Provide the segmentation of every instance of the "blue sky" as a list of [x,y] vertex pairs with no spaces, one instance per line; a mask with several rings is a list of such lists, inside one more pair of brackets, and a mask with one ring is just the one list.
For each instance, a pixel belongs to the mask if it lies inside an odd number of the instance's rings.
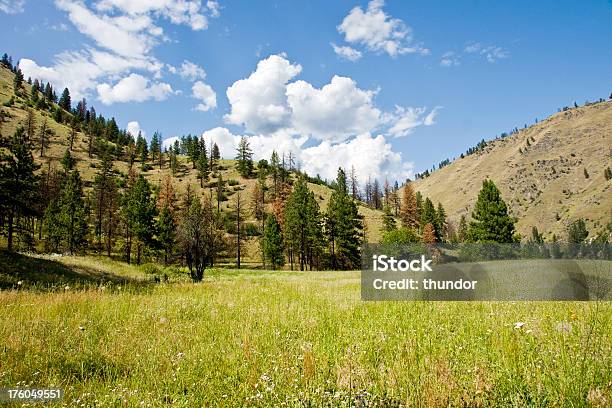
[[294,153],[308,172],[332,178],[338,165],[356,168],[361,177],[401,179],[450,157],[457,156],[478,141],[551,114],[564,105],[607,97],[612,91],[612,3],[608,1],[524,1],[502,2],[476,1],[337,1],[281,2],[166,0],[105,0],[86,2],[75,0],[0,0],[0,32],[3,50],[21,61],[20,65],[27,74],[70,88],[74,96],[83,96],[105,116],[115,116],[120,126],[143,130],[149,138],[157,129],[167,138],[189,133],[217,140],[225,157],[233,156],[233,146],[242,134],[249,136],[257,157],[268,156],[272,149]]

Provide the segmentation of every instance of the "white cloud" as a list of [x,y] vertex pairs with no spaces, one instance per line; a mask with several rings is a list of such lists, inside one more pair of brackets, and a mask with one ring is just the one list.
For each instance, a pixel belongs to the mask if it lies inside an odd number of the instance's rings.
[[206,112],[207,111],[216,108],[217,104],[216,98],[216,94],[212,88],[207,84],[201,81],[194,82],[192,89],[192,96],[197,99],[201,101],[195,108],[197,110]]
[[180,138],[176,136],[172,137],[170,137],[163,140],[162,143],[162,149],[167,150],[169,150],[174,145],[175,141],[180,141]]
[[329,141],[323,141],[317,146],[303,149],[299,157],[303,170],[312,175],[319,174],[322,178],[330,180],[335,178],[339,167],[349,170],[353,165],[361,182],[370,177],[381,180],[387,178],[391,180],[403,180],[407,177],[411,177],[413,172],[413,164],[409,162],[403,162],[401,154],[393,151],[391,146],[382,135],[374,137],[369,134],[362,134],[347,142],[332,145]]
[[59,9],[68,12],[68,17],[80,32],[93,39],[97,45],[126,57],[144,57],[156,42],[155,37],[143,31],[148,28],[153,28],[152,22],[148,16],[125,16],[111,17],[94,13],[83,2],[72,0],[56,0],[56,4]]
[[395,137],[401,137],[406,136],[413,132],[416,127],[424,125],[425,126],[432,126],[435,122],[435,118],[440,107],[436,107],[423,117],[426,111],[426,108],[417,108],[396,106],[395,113],[387,115],[387,120],[393,124],[388,131],[389,134]]
[[413,40],[411,28],[406,25],[402,20],[391,17],[382,10],[384,4],[384,0],[372,0],[365,11],[359,6],[352,9],[337,28],[339,33],[343,34],[346,42],[353,44],[359,44],[374,52],[384,52],[393,57],[399,55],[413,53],[428,54],[429,50],[423,47],[419,44],[415,44]]
[[504,59],[509,57],[509,52],[503,48],[498,46],[492,45],[484,45],[479,42],[469,43],[464,49],[464,53],[480,55],[486,58],[489,63],[494,63],[500,59]]
[[329,84],[317,89],[307,82],[301,80],[288,84],[286,93],[292,113],[292,123],[297,132],[309,135],[317,139],[339,141],[344,140],[354,135],[369,132],[376,128],[380,122],[382,112],[373,106],[372,100],[375,93],[359,89],[353,80],[346,77],[334,76]]
[[141,75],[133,73],[122,79],[114,85],[104,83],[97,86],[100,101],[104,104],[111,104],[117,102],[142,102],[151,99],[159,101],[166,99],[173,91],[170,85],[166,83],[155,82],[149,85],[149,80]]
[[[206,73],[204,69],[200,67],[196,64],[188,60],[184,60],[181,66],[178,70],[179,75],[184,78],[193,81],[200,79],[203,80],[206,78]],[[176,67],[175,70],[176,73]]]
[[292,64],[281,55],[274,55],[258,62],[256,70],[247,78],[236,81],[228,88],[226,93],[231,106],[231,112],[223,117],[227,123],[245,126],[246,130],[252,133],[270,133],[288,126],[290,121],[290,112],[287,105],[286,85],[288,81],[300,73],[302,69],[300,65]]
[[189,26],[194,30],[202,30],[208,28],[208,20],[205,14],[207,11],[213,17],[219,17],[219,4],[215,1],[209,1],[203,9],[200,0],[103,0],[97,3],[96,8],[100,11],[106,12],[117,10],[132,15],[137,15],[154,14],[162,16],[168,19],[174,24],[184,24]]
[[206,4],[206,6],[210,12],[212,17],[216,18],[220,16],[220,11],[221,7],[217,1],[212,0],[208,0]]
[[349,46],[339,46],[334,43],[331,43],[334,51],[338,56],[342,58],[353,62],[356,61],[362,57],[362,53],[359,51]]
[[25,0],[0,0],[0,11],[9,14],[15,14],[22,13],[24,10]]
[[459,57],[455,52],[451,51],[450,51],[443,54],[442,57],[440,61],[440,65],[445,67],[456,66],[460,65],[460,61]]
[[143,129],[142,130],[138,121],[130,121],[127,125],[126,129],[128,133],[134,137],[135,138],[137,137],[139,133],[144,137],[146,136],[146,132]]

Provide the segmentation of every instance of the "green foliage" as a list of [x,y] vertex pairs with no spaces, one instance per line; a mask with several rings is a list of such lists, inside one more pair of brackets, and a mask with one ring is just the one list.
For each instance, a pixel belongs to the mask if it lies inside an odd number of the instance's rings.
[[583,243],[586,239],[589,234],[588,230],[586,229],[586,225],[584,219],[578,219],[569,225],[568,230],[568,243]]
[[293,191],[285,203],[284,216],[285,222],[284,227],[285,241],[286,247],[290,252],[290,256],[296,254],[299,261],[300,270],[304,270],[307,265],[312,267],[319,255],[322,240],[321,217],[318,204],[312,192],[308,189],[305,179],[300,176],[294,185]]
[[251,177],[253,170],[253,161],[252,159],[253,153],[251,149],[247,137],[242,137],[238,145],[236,158],[237,162],[236,167],[239,173],[244,177]]
[[325,234],[330,247],[330,256],[333,269],[354,269],[359,267],[361,255],[360,247],[363,235],[363,224],[362,217],[358,212],[355,202],[348,193],[345,172],[340,167],[338,174],[328,206],[325,218]]
[[176,225],[173,217],[167,204],[162,209],[161,213],[157,222],[157,237],[160,247],[164,254],[164,264],[167,264],[168,260],[171,256],[176,243]]
[[124,220],[128,229],[136,240],[137,248],[137,263],[140,263],[140,259],[142,246],[152,247],[154,245],[155,225],[154,219],[157,213],[157,211],[149,182],[140,174],[133,186],[127,190],[123,200],[122,212]]
[[500,192],[492,180],[484,180],[482,188],[479,193],[475,208],[472,214],[473,219],[470,223],[467,236],[469,242],[494,243],[510,243],[516,241],[514,234],[515,230],[514,224],[515,220],[509,216],[507,206],[501,196]]
[[394,230],[397,228],[396,223],[395,217],[393,215],[389,206],[390,205],[385,205],[383,208],[384,213],[383,216],[383,228],[384,232],[389,232]]
[[285,263],[283,240],[281,229],[275,217],[271,215],[267,215],[263,238],[261,244],[265,259],[268,265],[272,267],[272,269],[276,269]]
[[416,232],[412,228],[406,227],[401,227],[401,228],[389,231],[384,234],[381,241],[382,244],[403,244],[416,243],[420,242],[420,238]]
[[[19,127],[10,139],[3,141],[5,149],[0,149],[0,211],[3,215],[3,227],[6,226],[7,243],[9,251],[13,249],[13,238],[17,219],[31,217],[37,215],[36,206],[38,199],[38,177],[35,173],[39,166],[35,163],[31,152],[32,146],[23,128]],[[25,232],[19,229],[18,233]]]
[[62,94],[58,103],[59,107],[63,109],[67,112],[71,112],[71,100],[70,93],[68,89],[69,88],[65,88]]

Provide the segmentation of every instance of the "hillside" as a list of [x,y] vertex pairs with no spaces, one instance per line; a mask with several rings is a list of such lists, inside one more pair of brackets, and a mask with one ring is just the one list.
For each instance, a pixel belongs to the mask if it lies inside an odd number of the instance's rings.
[[[61,159],[69,145],[70,127],[57,123],[53,118],[51,113],[30,107],[24,99],[13,95],[13,72],[0,66],[0,104],[6,116],[2,124],[1,133],[5,138],[13,134],[17,126],[23,126],[27,117],[27,109],[33,109],[37,130],[45,120],[52,131],[49,141],[49,145],[45,148],[43,157],[40,157],[39,151],[35,149],[34,158],[41,166],[41,171],[48,168],[59,168]],[[236,192],[241,191],[243,200],[247,203],[246,222],[258,224],[251,211],[251,194],[257,182],[256,178],[242,178],[235,168],[235,160],[221,160],[219,173],[225,182],[232,181],[226,185],[225,195],[229,198],[221,204],[221,210],[234,209],[236,199]],[[90,188],[101,161],[94,155],[91,159],[88,155],[88,140],[85,134],[78,132],[71,154],[77,159],[77,167],[82,177],[87,192]],[[179,197],[190,186],[196,194],[210,194],[208,187],[201,188],[197,175],[187,157],[179,155],[179,170],[173,181]],[[367,228],[367,238],[369,242],[378,242],[382,235],[382,212],[360,204],[359,211],[364,217]],[[152,168],[143,173],[148,180],[155,185],[159,185],[171,172],[167,160],[162,169],[150,162]],[[330,187],[310,183],[309,187],[318,199],[321,211],[325,211],[331,192]],[[258,238],[250,238],[246,245],[246,254],[247,262],[259,262],[260,257],[259,252]],[[128,171],[128,162],[118,160],[114,162],[114,169],[124,176]],[[221,152],[222,156],[233,156],[236,152]],[[213,178],[208,181],[209,185],[216,185],[217,178]],[[14,101],[13,106],[4,106],[12,97]],[[134,165],[139,170],[142,164],[137,160]],[[30,93],[30,86],[24,82],[25,89]],[[270,178],[268,185],[272,183]]]
[[612,166],[612,101],[605,101],[557,113],[538,123],[511,136],[488,142],[485,148],[471,155],[458,159],[427,177],[414,182],[413,187],[436,202],[440,201],[446,209],[450,220],[457,225],[462,214],[469,218],[484,178],[491,178],[500,189],[513,215],[518,218],[517,228],[523,237],[530,236],[532,226],[536,226],[548,239],[554,234],[565,237],[567,225],[578,218],[586,219],[588,231],[598,232],[612,219],[612,180],[606,180],[605,169]]

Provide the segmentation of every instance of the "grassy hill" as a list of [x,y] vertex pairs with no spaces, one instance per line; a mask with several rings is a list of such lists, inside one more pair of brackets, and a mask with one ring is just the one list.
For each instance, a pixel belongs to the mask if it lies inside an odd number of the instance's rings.
[[[0,104],[4,105],[13,98],[13,106],[2,106],[3,110],[8,116],[2,125],[1,133],[5,137],[11,136],[17,127],[24,124],[27,117],[27,109],[33,109],[35,116],[36,126],[39,127],[45,120],[52,131],[48,146],[44,151],[44,156],[40,157],[39,151],[35,150],[34,155],[35,159],[41,166],[41,170],[49,168],[59,168],[61,159],[69,145],[70,127],[57,123],[49,112],[38,110],[29,106],[27,100],[16,96],[13,91],[13,72],[0,66]],[[225,182],[232,181],[224,194],[229,198],[220,205],[222,210],[234,209],[236,199],[236,192],[241,191],[243,200],[247,202],[246,222],[260,224],[255,219],[251,210],[251,194],[257,182],[256,178],[242,178],[236,169],[234,160],[221,160],[219,173]],[[83,179],[87,192],[94,178],[101,160],[96,157],[88,158],[88,138],[79,131],[71,154],[77,159],[77,167]],[[184,193],[189,185],[196,194],[211,194],[208,187],[201,188],[196,172],[186,156],[179,156],[179,170],[173,179],[178,195]],[[364,217],[367,227],[367,238],[369,242],[378,242],[382,234],[382,212],[360,204],[359,211]],[[148,180],[155,185],[159,185],[172,172],[167,161],[162,169],[150,162],[152,169],[143,173]],[[325,211],[332,191],[328,186],[312,184],[308,184],[318,199],[321,211]],[[258,238],[251,238],[246,245],[246,261],[256,262],[260,260]],[[114,167],[120,174],[128,174],[128,163],[124,161],[114,161]],[[235,152],[220,152],[226,156],[233,156]],[[216,184],[217,178],[208,181],[211,186]],[[136,161],[135,166],[140,169],[142,163]],[[25,87],[29,95],[30,87],[24,82]]]
[[588,229],[594,233],[601,230],[612,218],[612,180],[606,180],[604,172],[607,167],[612,168],[612,101],[606,101],[557,113],[538,123],[511,136],[489,142],[485,148],[471,155],[458,159],[427,177],[414,182],[414,188],[435,202],[440,201],[447,211],[450,220],[457,225],[462,214],[469,218],[484,178],[491,178],[500,189],[513,215],[518,218],[518,230],[524,237],[529,236],[533,225],[549,239],[554,233],[563,238],[568,224],[581,217],[586,220]]

